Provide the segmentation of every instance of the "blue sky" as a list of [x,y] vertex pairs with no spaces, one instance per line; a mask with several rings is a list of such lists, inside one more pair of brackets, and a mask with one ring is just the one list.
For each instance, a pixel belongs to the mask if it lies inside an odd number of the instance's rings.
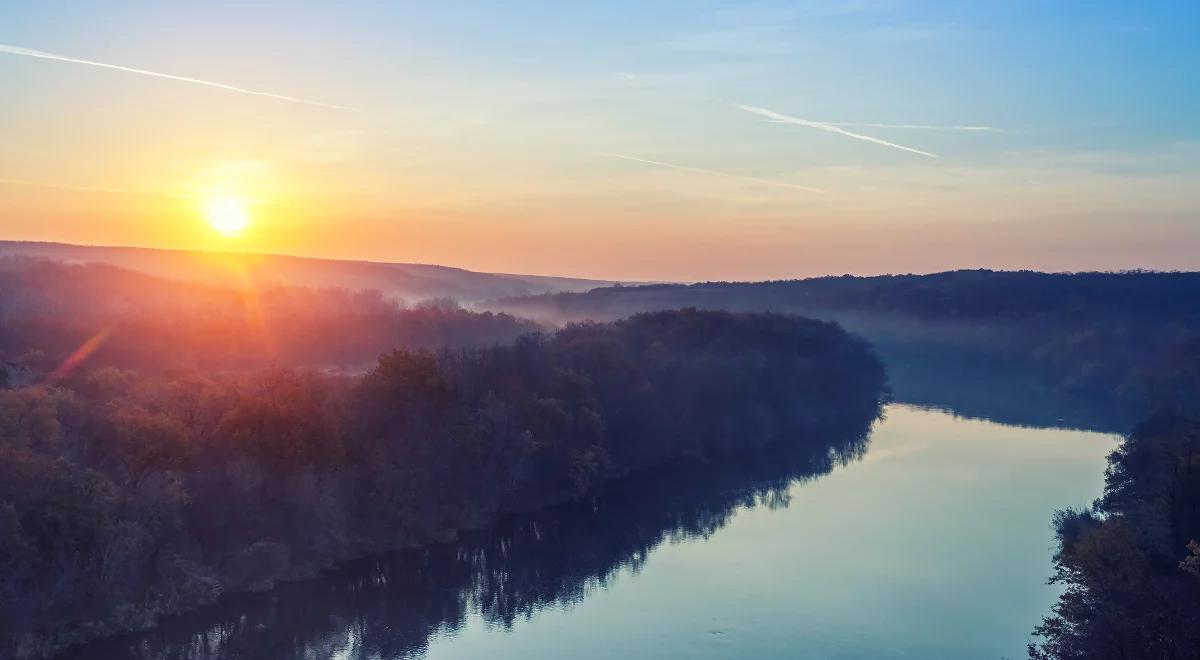
[[[0,179],[24,183],[0,183],[0,233],[15,238],[268,250],[347,257],[438,262],[483,269],[651,279],[762,278],[837,272],[925,271],[968,266],[1058,269],[1150,267],[1193,268],[1200,245],[1200,2],[916,2],[852,0],[843,2],[382,3],[249,3],[19,2],[0,5],[0,44],[357,108],[345,112],[92,66],[0,53],[0,84],[11,101],[0,108]],[[202,196],[218,185],[263,202],[257,232],[235,246],[206,236],[186,198]]]

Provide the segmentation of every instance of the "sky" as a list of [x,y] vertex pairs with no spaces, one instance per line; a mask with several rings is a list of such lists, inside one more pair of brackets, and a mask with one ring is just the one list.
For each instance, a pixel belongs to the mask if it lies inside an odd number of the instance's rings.
[[[477,270],[639,280],[759,280],[847,273],[924,272],[977,267],[1051,270],[1200,269],[1200,2],[1121,2],[832,0],[825,2],[606,1],[602,2],[159,2],[0,2],[0,239],[283,253],[311,256],[445,264]],[[230,198],[247,205],[251,224],[237,236],[214,231],[208,208]]]

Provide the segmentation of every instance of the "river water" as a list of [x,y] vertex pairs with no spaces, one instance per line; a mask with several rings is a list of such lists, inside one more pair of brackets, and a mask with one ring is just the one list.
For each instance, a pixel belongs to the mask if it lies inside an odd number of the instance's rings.
[[775,459],[699,465],[638,478],[593,500],[510,520],[489,532],[466,536],[460,543],[361,561],[316,580],[282,586],[268,593],[233,597],[199,612],[171,619],[151,633],[80,647],[69,657],[102,660],[150,659],[401,658],[513,660],[531,658],[814,658],[1021,658],[1033,628],[1054,602],[1058,588],[1047,585],[1054,542],[1049,518],[1056,508],[1087,505],[1102,491],[1104,458],[1119,440],[1113,435],[1056,428],[1026,428],[894,403],[866,437],[845,441],[830,459]]

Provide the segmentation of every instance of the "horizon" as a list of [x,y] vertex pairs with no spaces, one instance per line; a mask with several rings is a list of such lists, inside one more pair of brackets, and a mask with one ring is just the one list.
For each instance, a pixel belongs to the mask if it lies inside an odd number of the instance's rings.
[[1200,246],[1200,93],[1191,74],[1200,64],[1200,45],[1190,38],[1200,7],[1186,2],[1044,6],[1039,3],[850,2],[668,3],[650,8],[630,3],[593,7],[532,3],[509,9],[468,1],[452,7],[399,7],[363,0],[336,9],[275,3],[190,7],[86,2],[67,15],[44,6],[0,8],[0,73],[16,99],[0,109],[0,237],[7,239],[443,265],[483,272],[633,281],[750,281],[848,274],[927,273],[979,268],[1056,272],[1195,269]]
[[[762,279],[640,280],[627,280],[599,277],[580,277],[550,273],[478,271],[452,264],[387,261],[371,259],[352,259],[302,255],[273,252],[238,252],[199,248],[170,248],[130,245],[68,243],[59,241],[19,240],[0,239],[0,244],[22,244],[103,250],[139,250],[201,254],[224,257],[264,257],[365,264],[443,268],[484,275],[519,278],[528,277],[567,280],[593,281],[599,284],[598,288],[653,286],[716,284],[752,284],[848,277],[864,278],[897,277],[921,277],[963,272],[1026,273],[1069,276],[1073,275],[1200,274],[1200,269],[1161,269],[1136,267],[1119,269],[1055,270],[974,267],[914,272],[839,273],[831,272],[809,275]],[[84,263],[96,263],[137,272],[146,272],[132,266],[98,261]],[[40,254],[12,253],[0,257],[22,257],[55,260]],[[558,293],[582,293],[564,291]],[[144,273],[153,276],[159,276],[152,273]]]

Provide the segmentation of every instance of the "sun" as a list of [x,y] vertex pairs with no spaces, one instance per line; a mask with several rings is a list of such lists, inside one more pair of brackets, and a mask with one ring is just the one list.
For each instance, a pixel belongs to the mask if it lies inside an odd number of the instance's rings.
[[221,235],[227,237],[235,237],[240,235],[250,226],[250,216],[247,203],[242,199],[234,197],[217,197],[209,200],[205,207],[205,217],[210,226]]

